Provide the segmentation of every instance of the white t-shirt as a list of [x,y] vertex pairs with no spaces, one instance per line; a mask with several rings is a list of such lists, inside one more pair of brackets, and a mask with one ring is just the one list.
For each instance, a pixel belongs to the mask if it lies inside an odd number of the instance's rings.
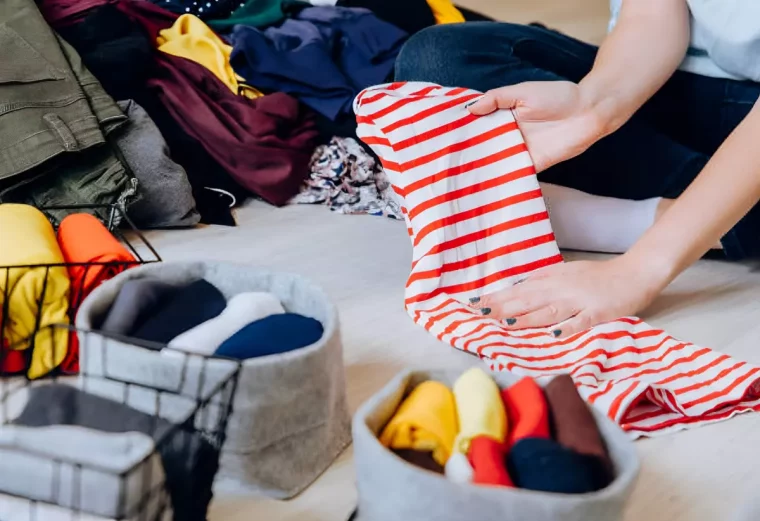
[[[687,0],[691,14],[691,43],[680,69],[707,76],[760,82],[760,0]],[[614,27],[623,0],[611,0],[611,11],[610,30]]]

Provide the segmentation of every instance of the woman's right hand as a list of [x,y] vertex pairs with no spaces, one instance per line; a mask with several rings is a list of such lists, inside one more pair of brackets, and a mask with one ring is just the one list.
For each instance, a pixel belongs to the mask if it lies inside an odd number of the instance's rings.
[[514,113],[537,171],[542,171],[555,164],[579,155],[604,135],[602,122],[590,100],[586,99],[580,85],[567,81],[543,81],[541,82],[528,82],[489,91],[480,99],[469,107],[471,113],[477,115],[487,115],[499,109],[511,109]]

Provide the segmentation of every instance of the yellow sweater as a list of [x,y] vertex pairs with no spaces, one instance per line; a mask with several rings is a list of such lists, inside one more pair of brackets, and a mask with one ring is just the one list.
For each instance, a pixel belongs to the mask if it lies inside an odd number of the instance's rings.
[[427,0],[428,5],[433,13],[437,24],[441,24],[460,23],[465,22],[465,19],[461,12],[455,7],[451,0]]
[[256,98],[262,96],[261,92],[252,87],[245,85],[242,78],[235,73],[230,63],[232,48],[220,38],[202,21],[194,15],[186,14],[179,17],[171,27],[160,31],[157,41],[159,50],[168,54],[191,60],[207,68],[233,92],[249,98]]
[[[53,227],[43,213],[31,206],[16,204],[0,204],[0,305],[8,295],[6,326],[3,335],[12,349],[21,350],[34,347],[28,375],[31,379],[43,376],[62,363],[67,351],[69,331],[62,328],[51,329],[44,327],[53,324],[68,324],[69,288],[69,277],[64,266],[50,268],[46,281],[47,267],[8,268],[10,266],[48,264],[59,264],[64,262]],[[31,338],[36,329],[38,310],[40,314],[40,330]]]

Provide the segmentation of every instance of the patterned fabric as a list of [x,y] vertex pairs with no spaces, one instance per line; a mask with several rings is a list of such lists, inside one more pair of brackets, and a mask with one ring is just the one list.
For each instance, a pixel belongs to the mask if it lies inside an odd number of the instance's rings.
[[555,339],[548,330],[508,331],[496,320],[477,313],[464,304],[469,298],[507,288],[539,268],[562,262],[531,160],[512,113],[504,110],[481,118],[470,115],[464,106],[481,94],[464,88],[448,88],[422,83],[397,83],[365,89],[354,101],[359,137],[377,152],[397,194],[403,198],[404,212],[413,247],[413,267],[406,286],[405,305],[413,320],[439,339],[484,358],[493,370],[540,377],[569,372],[583,397],[635,436],[661,434],[724,419],[740,412],[760,409],[760,367],[735,360],[727,355],[680,340],[633,317],[621,318],[565,339]]
[[300,194],[296,195],[291,202],[305,204],[326,204],[334,211],[345,214],[368,214],[388,217],[401,220],[403,216],[388,179],[382,168],[376,162],[354,139],[335,137],[328,144],[317,147],[311,160],[309,177],[305,182]]

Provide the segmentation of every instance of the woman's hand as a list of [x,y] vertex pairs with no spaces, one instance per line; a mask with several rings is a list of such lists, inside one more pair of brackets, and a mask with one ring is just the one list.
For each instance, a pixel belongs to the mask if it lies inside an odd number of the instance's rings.
[[639,266],[631,265],[630,260],[624,255],[610,260],[600,261],[578,261],[555,265],[536,272],[522,282],[502,291],[482,297],[471,305],[490,317],[502,320],[507,329],[518,329],[551,327],[555,337],[567,337],[604,322],[635,314],[650,304],[667,283],[668,279],[659,275],[655,270],[646,270]]
[[518,122],[537,171],[542,171],[555,164],[579,155],[604,135],[601,119],[595,111],[593,103],[585,97],[579,85],[566,81],[547,81],[545,82],[528,82],[489,91],[480,99],[469,107],[470,112],[476,115],[486,115],[498,109],[512,109]]

